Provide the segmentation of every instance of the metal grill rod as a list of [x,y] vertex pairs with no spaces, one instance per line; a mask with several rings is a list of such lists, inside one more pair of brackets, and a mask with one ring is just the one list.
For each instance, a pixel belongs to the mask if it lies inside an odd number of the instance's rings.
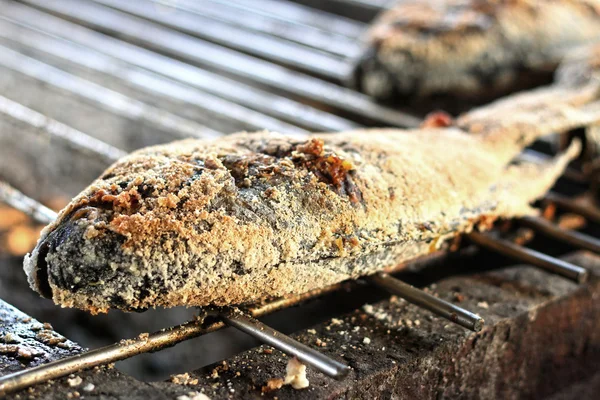
[[26,196],[3,181],[0,181],[0,201],[1,201],[30,216],[35,220],[43,224],[48,224],[54,221],[56,217],[56,213],[52,210],[36,201]]
[[282,20],[304,25],[318,28],[325,31],[334,32],[352,38],[358,38],[365,30],[366,24],[347,18],[313,8],[304,6],[292,1],[282,0],[216,0],[220,2],[225,1],[245,7],[246,10],[254,10],[254,12],[261,12],[267,15],[279,18]]
[[[353,58],[357,56],[360,51],[360,47],[355,39],[350,39],[333,31],[325,31],[318,28],[296,22],[290,19],[277,18],[277,16],[244,6],[240,4],[236,4],[228,0],[206,0],[201,3],[193,0],[180,0],[175,3],[165,0],[151,0],[157,5],[162,5],[166,7],[173,7],[190,12],[207,16],[229,24],[272,36],[281,38],[339,56]],[[245,16],[240,19],[240,15]]]
[[[312,130],[329,131],[356,129],[359,125],[340,117],[311,107],[285,97],[273,94],[268,92],[176,60],[111,37],[99,33],[84,27],[17,3],[4,3],[0,0],[0,19],[10,18],[12,23],[28,27],[33,31],[38,31],[37,35],[52,35],[61,39],[54,39],[68,43],[74,40],[82,49],[89,48],[129,64],[148,70],[237,103],[254,110],[292,122],[297,125],[307,127]],[[19,38],[19,40],[35,47],[35,41],[29,39],[30,33]],[[83,62],[77,58],[72,62]],[[61,57],[60,51],[56,55]],[[45,51],[53,51],[49,48]]]
[[163,25],[230,48],[255,55],[259,57],[302,70],[330,79],[341,81],[351,72],[351,65],[339,57],[325,53],[320,50],[307,48],[305,46],[274,37],[239,28],[207,17],[199,14],[190,13],[183,10],[177,9],[167,13],[149,4],[134,0],[125,2],[118,0],[92,0],[95,2]]
[[0,397],[49,380],[59,378],[81,370],[116,362],[143,353],[160,350],[174,345],[178,343],[222,328],[225,324],[217,323],[205,328],[200,322],[194,320],[178,326],[151,334],[147,337],[139,337],[134,339],[126,340],[114,344],[42,365],[0,377]]
[[579,232],[566,230],[561,228],[554,224],[540,217],[524,217],[518,220],[521,224],[553,238],[583,249],[600,254],[600,240],[585,234]]
[[554,204],[559,207],[573,213],[578,214],[596,223],[600,224],[600,210],[592,206],[579,203],[567,197],[557,193],[553,192],[549,192],[544,198],[542,202],[547,204],[548,203]]
[[21,54],[4,46],[0,46],[0,64],[8,68],[72,93],[114,113],[133,120],[144,120],[150,124],[155,125],[173,134],[173,138],[181,138],[185,136],[208,138],[221,136],[221,134],[209,128],[168,112],[132,99],[119,93],[75,76]]
[[393,294],[398,296],[416,305],[426,309],[437,315],[447,319],[470,330],[477,332],[481,330],[484,324],[484,319],[477,315],[463,308],[457,306],[444,300],[431,295],[385,273],[376,273],[368,278],[369,281]]
[[39,133],[48,135],[51,139],[57,139],[67,144],[72,150],[77,151],[99,158],[109,164],[126,155],[127,153],[106,143],[59,122],[49,118],[33,110],[0,95],[0,113],[33,126],[39,128]]
[[582,283],[586,282],[589,276],[589,271],[586,269],[568,262],[552,257],[534,250],[523,247],[510,241],[494,237],[473,231],[467,235],[470,240],[481,247],[532,265],[556,274],[561,275],[578,283]]
[[[145,353],[158,351],[175,345],[179,343],[223,328],[225,324],[220,321],[204,326],[201,320],[193,320],[184,324],[153,333],[149,335],[121,341],[117,343],[28,369],[0,377],[0,396],[18,391],[39,383],[69,375],[78,371],[112,363]],[[309,365],[329,376],[336,379],[343,379],[349,372],[349,367],[300,343],[289,337],[237,311],[227,308],[218,314],[228,324],[247,333],[260,340],[300,359]],[[256,315],[261,314],[257,309]],[[269,311],[274,309],[266,307]]]
[[[198,107],[206,112],[213,121],[217,119],[238,121],[249,129],[267,129],[289,133],[298,133],[307,131],[299,127],[265,115],[222,98],[182,83],[170,79],[142,68],[133,66],[91,49],[38,31],[9,20],[0,17],[0,36],[66,61],[90,70],[107,75],[122,82],[127,86],[140,88],[170,99],[177,102],[184,102]],[[203,123],[211,122],[201,118]]]
[[135,42],[177,58],[181,58],[197,64],[228,73],[241,79],[268,86],[294,96],[299,96],[390,125],[407,127],[418,126],[420,119],[378,104],[367,96],[346,88],[326,82],[314,77],[290,70],[284,67],[213,44],[190,36],[94,3],[65,0],[58,2],[49,2],[37,0],[21,0],[38,8],[78,21],[83,24]]
[[267,344],[280,350],[289,355],[293,355],[300,360],[327,375],[336,379],[342,379],[348,375],[350,367],[327,356],[291,338],[253,318],[246,315],[238,310],[232,309],[223,312],[219,312],[219,317],[228,325],[236,328]]

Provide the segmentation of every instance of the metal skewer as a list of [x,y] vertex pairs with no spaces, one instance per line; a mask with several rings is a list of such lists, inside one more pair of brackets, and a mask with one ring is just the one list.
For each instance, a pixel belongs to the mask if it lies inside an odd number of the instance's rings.
[[518,221],[523,225],[533,229],[553,238],[583,249],[591,251],[600,254],[600,240],[588,235],[579,232],[563,229],[556,225],[540,217],[523,217]]
[[424,308],[459,325],[476,332],[480,331],[484,324],[484,319],[477,315],[467,310],[457,306],[444,300],[431,295],[385,273],[377,273],[369,277],[369,281],[406,300],[409,302]]
[[[240,312],[227,308],[216,314],[223,321],[217,321],[207,326],[203,325],[202,320],[196,320],[144,336],[118,342],[114,344],[42,365],[0,377],[0,396],[15,392],[39,383],[69,375],[78,371],[112,363],[132,357],[139,354],[158,351],[172,346],[179,343],[223,328],[226,324],[241,330],[266,343],[298,358],[314,368],[335,379],[342,379],[348,374],[350,367],[316,351],[273,329],[249,316]],[[254,309],[253,315],[257,316],[264,315],[275,310],[267,304],[263,307]]]
[[597,209],[591,206],[578,203],[565,196],[558,194],[554,192],[549,192],[544,198],[544,203],[552,203],[559,207],[571,212],[578,214],[596,223],[600,223],[600,210]]
[[330,79],[342,80],[349,72],[350,66],[345,59],[283,39],[270,35],[266,35],[232,25],[198,13],[190,13],[180,9],[175,9],[171,12],[167,13],[156,7],[148,7],[148,4],[133,1],[125,2],[118,0],[93,0],[96,2],[169,27],[239,51],[251,53],[266,59],[298,69],[311,72]]
[[225,313],[221,312],[219,316],[226,324],[236,328],[250,335],[259,340],[295,357],[319,371],[333,378],[340,380],[347,376],[350,370],[350,367],[331,358],[303,344],[249,316],[244,314],[238,310],[233,310]]
[[496,238],[476,232],[472,232],[466,236],[474,243],[484,248],[532,265],[546,270],[553,273],[566,277],[579,283],[583,283],[588,280],[589,273],[586,269],[568,262],[555,258],[531,249],[523,247],[507,240]]
[[182,341],[190,339],[221,328],[225,325],[221,321],[206,328],[202,327],[200,322],[194,320],[178,326],[151,334],[147,338],[141,337],[124,341],[45,364],[0,377],[0,397],[49,380],[59,378],[81,370],[111,363],[143,353],[160,350],[174,345]]
[[[35,7],[49,13],[57,14],[94,29],[114,34],[118,32],[121,39],[127,39],[135,44],[150,48],[208,69],[217,69],[243,80],[249,80],[286,93],[327,104],[337,109],[343,110],[394,126],[411,127],[420,125],[420,119],[374,102],[365,95],[296,71],[292,71],[282,66],[220,46],[101,5],[97,3],[66,0],[59,2],[46,2],[38,0],[24,0],[27,5]],[[20,4],[14,5],[9,7],[19,13],[29,9]]]
[[[63,143],[74,151],[111,163],[124,156],[128,154],[127,153],[115,147],[64,124],[50,118],[36,111],[6,97],[0,95],[0,115],[3,119],[8,118],[23,122],[38,129],[38,135],[47,135],[51,141],[55,140]],[[2,49],[0,45],[0,54]]]
[[57,214],[52,210],[38,202],[30,198],[11,186],[4,182],[0,181],[0,201],[1,201],[30,216],[39,223],[48,224],[55,220]]

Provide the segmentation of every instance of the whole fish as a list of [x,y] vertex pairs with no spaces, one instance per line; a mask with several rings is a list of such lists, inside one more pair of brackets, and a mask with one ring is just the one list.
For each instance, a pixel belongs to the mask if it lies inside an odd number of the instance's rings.
[[510,218],[537,213],[529,204],[544,194],[579,150],[577,141],[553,161],[535,164],[516,160],[522,149],[539,137],[600,123],[600,82],[590,79],[568,84],[559,84],[514,96],[467,113],[444,127],[412,130],[380,129],[293,137],[267,132],[235,134],[212,140],[187,140],[138,150],[113,165],[60,212],[58,219],[46,228],[33,252],[26,257],[24,265],[31,287],[62,306],[77,307],[96,313],[111,309],[140,310],[152,307],[223,305],[248,303],[267,298],[297,294],[394,267],[434,251],[462,233],[487,225],[499,218]]
[[457,97],[481,98],[501,94],[523,85],[525,81],[539,82],[541,74],[550,75],[569,51],[576,47],[600,41],[600,0],[523,0],[519,1],[499,0],[400,0],[376,19],[364,37],[364,51],[357,63],[355,71],[355,84],[366,93],[378,98],[389,98],[397,95],[412,96],[425,96],[442,93]]

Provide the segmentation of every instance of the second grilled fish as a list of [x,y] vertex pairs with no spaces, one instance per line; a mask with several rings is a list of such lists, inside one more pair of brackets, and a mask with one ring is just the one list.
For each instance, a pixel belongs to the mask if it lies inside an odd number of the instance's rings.
[[357,65],[355,84],[368,94],[378,98],[388,98],[396,95],[423,96],[439,93],[446,93],[456,97],[478,98],[501,94],[522,84],[525,77],[537,82],[541,73],[551,74],[568,51],[576,47],[600,40],[600,0],[553,0],[549,1],[529,0],[522,1],[492,0],[399,0],[396,5],[381,14],[372,25],[365,36],[365,51]]

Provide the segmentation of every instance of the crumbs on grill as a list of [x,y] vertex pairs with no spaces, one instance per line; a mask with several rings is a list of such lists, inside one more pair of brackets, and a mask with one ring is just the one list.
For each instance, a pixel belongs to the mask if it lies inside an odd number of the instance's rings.
[[191,377],[187,372],[182,374],[172,375],[170,379],[172,383],[183,385],[197,385],[199,381],[197,380],[199,379]]

